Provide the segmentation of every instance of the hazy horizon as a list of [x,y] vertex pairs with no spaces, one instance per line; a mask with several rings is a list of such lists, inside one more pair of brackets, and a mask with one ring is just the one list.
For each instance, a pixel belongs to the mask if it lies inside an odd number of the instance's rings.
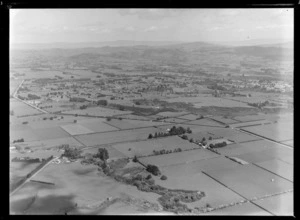
[[281,9],[276,9],[10,9],[10,40],[11,44],[44,44],[67,43],[84,43],[120,41],[150,41],[155,42],[159,41],[176,42],[237,42],[253,40],[273,40],[292,41],[294,24],[293,13],[293,9]]

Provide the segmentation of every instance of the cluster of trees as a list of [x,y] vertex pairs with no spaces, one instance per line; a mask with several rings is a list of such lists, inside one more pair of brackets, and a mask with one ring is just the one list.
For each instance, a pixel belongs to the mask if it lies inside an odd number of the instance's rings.
[[62,157],[66,157],[70,159],[77,159],[81,157],[81,150],[80,150],[76,148],[71,148],[70,146],[66,145],[64,148],[64,154],[63,152]]
[[27,96],[29,100],[33,100],[40,99],[40,97],[36,95],[32,94],[28,94]]
[[71,102],[82,102],[89,101],[87,99],[79,97],[72,97],[68,100]]
[[150,134],[149,133],[148,139],[156,138],[161,137],[171,136],[176,135],[181,135],[187,133],[192,133],[192,131],[189,127],[186,129],[180,126],[178,127],[174,126],[167,132],[159,132],[157,133],[156,131],[154,135]]
[[108,104],[107,100],[99,100],[95,103],[98,105],[107,106]]
[[227,144],[224,140],[224,142],[214,144],[210,144],[209,147],[212,148],[218,148],[223,147],[227,145]]
[[27,98],[23,96],[19,95],[18,94],[18,98],[22,100],[27,100]]
[[253,107],[260,108],[261,108],[270,104],[269,101],[264,101],[266,102],[254,103],[248,103],[248,105]]
[[167,154],[171,153],[180,152],[183,150],[181,148],[177,148],[177,149],[172,150],[174,151],[171,150],[167,150],[163,149],[158,151],[154,150],[153,149],[153,154],[156,155]]
[[87,108],[89,106],[85,105],[81,105],[83,106],[80,106],[81,111],[82,110]]
[[99,148],[98,151],[94,156],[96,158],[98,158],[102,160],[102,161],[106,161],[109,157],[109,153],[108,153],[107,149],[103,148]]
[[20,139],[14,140],[13,143],[24,142],[24,138],[22,138]]
[[162,175],[160,179],[163,180],[167,180],[167,176],[163,175]]
[[148,166],[147,164],[146,170],[156,176],[160,175],[161,173],[158,167],[154,165],[149,164]]
[[216,84],[209,86],[207,86],[208,89],[217,90],[223,90],[221,91],[228,90],[224,87]]

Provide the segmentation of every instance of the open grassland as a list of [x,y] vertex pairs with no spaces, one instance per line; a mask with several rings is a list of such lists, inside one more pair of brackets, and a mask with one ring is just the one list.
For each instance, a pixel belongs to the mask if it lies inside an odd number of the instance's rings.
[[282,141],[281,143],[287,144],[288,145],[294,147],[294,140],[289,140],[287,141]]
[[109,156],[110,159],[122,158],[126,158],[127,157],[126,154],[124,154],[120,151],[113,147],[108,145],[109,146],[104,146],[91,148],[85,149],[83,150],[82,155],[86,154],[87,153],[91,154],[95,154],[97,153],[99,148],[103,148],[107,149]]
[[262,138],[261,138],[247,134],[243,133],[238,134],[229,136],[227,136],[228,140],[238,143],[249,142],[249,141],[262,140]]
[[236,121],[241,122],[258,121],[263,120],[267,118],[263,115],[248,115],[246,116],[238,116],[234,118]]
[[[139,191],[136,187],[122,184],[115,181],[108,177],[97,175],[97,169],[92,166],[82,166],[79,162],[67,164],[51,164],[35,176],[35,179],[40,180],[45,180],[53,182],[55,185],[49,185],[31,182],[26,184],[15,194],[10,198],[11,204],[11,213],[21,214],[24,211],[31,214],[63,214],[70,209],[77,212],[77,214],[97,214],[101,211],[105,211],[101,208],[101,204],[109,198],[115,198],[127,196],[143,199],[153,203],[157,203],[157,199],[159,195]],[[31,205],[29,201],[34,195],[36,196],[35,200]]]
[[147,120],[148,122],[149,118],[147,117],[136,115],[131,114],[127,114],[125,115],[121,115],[117,117],[121,117],[122,119],[126,119],[141,120]]
[[264,161],[269,159],[276,158],[280,159],[288,163],[293,164],[293,153],[292,149],[289,149],[278,144],[272,142],[261,140],[257,140],[259,141],[254,141],[238,144],[229,145],[225,147],[217,149],[217,151],[223,155],[239,157],[239,158],[249,162],[252,163]]
[[230,124],[236,123],[239,121],[229,118],[225,118],[221,116],[215,116],[211,117],[211,118],[217,121],[219,121],[223,123]]
[[10,99],[10,111],[13,111],[15,116],[19,117],[26,116],[34,115],[38,114],[42,114],[42,112],[32,107],[31,107],[24,103],[18,100],[12,99]]
[[89,134],[76,136],[76,137],[79,141],[87,146],[93,146],[105,144],[116,143],[134,141],[141,140],[145,140],[149,137],[149,133],[154,133],[158,131],[159,130],[153,127],[148,127],[150,128],[143,128],[131,130],[118,131],[102,133]]
[[172,103],[174,102],[178,102],[193,103],[195,107],[199,108],[202,107],[212,106],[223,107],[247,107],[252,108],[245,103],[240,102],[216,97],[208,96],[200,96],[198,97],[184,97],[168,99],[167,101]]
[[29,141],[40,141],[49,139],[53,139],[64,138],[70,136],[69,134],[59,127],[49,127],[51,128],[32,129],[29,128],[25,130],[10,130],[10,141],[12,142],[17,139],[24,138],[25,143],[26,142]]
[[247,152],[240,154],[233,155],[231,156],[235,156],[251,163],[258,163],[270,160],[276,158],[286,162],[286,163],[293,164],[293,149],[288,148],[286,147],[278,146],[274,146],[274,147],[263,150],[252,152],[251,151],[247,153]]
[[93,116],[107,117],[112,116],[118,115],[129,114],[132,112],[130,111],[123,111],[112,109],[105,108],[101,107],[93,107],[89,108],[81,110],[80,109],[68,111],[64,111],[63,113],[68,114],[73,114]]
[[36,141],[20,143],[13,144],[19,146],[22,148],[28,147],[34,150],[45,149],[57,147],[61,145],[65,145],[67,144],[71,146],[78,147],[84,146],[72,137],[64,137],[66,138],[51,139],[47,140]]
[[243,128],[243,130],[248,131],[255,134],[271,139],[277,141],[281,141],[290,140],[294,138],[293,129],[293,124],[289,122],[277,122],[279,123],[259,126],[254,126]]
[[205,138],[207,142],[211,136],[212,139],[217,139],[222,137],[220,136],[214,135],[213,133],[203,132],[196,132],[198,133],[187,134],[188,140],[192,139],[191,138],[195,141],[201,142],[203,139],[204,138]]
[[189,141],[184,140],[177,136],[170,136],[172,137],[168,137],[153,139],[145,141],[136,142],[120,144],[113,145],[113,149],[114,148],[120,151],[129,157],[138,156],[145,156],[153,154],[153,150],[157,151],[162,150],[172,150],[179,148],[183,150],[192,149],[196,147],[197,147],[197,145],[187,142]]
[[81,120],[76,123],[92,131],[93,132],[104,132],[118,130],[118,128],[116,128],[107,124],[105,119],[87,119],[85,120]]
[[264,196],[271,195],[293,189],[293,183],[267,171],[250,164],[231,168],[227,168],[209,171],[205,172],[211,177],[222,183],[231,189],[235,191],[248,199],[252,199],[256,197],[260,197]]
[[200,119],[198,120],[185,122],[185,124],[189,124],[202,126],[213,127],[225,127],[225,126],[219,123],[209,119],[207,119],[203,118],[205,119]]
[[79,124],[67,124],[69,125],[64,125],[60,127],[63,129],[71,135],[75,135],[84,134],[93,133],[93,131]]
[[256,163],[256,165],[265,169],[282,177],[287,179],[291,181],[293,181],[293,165],[285,162],[278,159],[272,159],[270,160]]
[[142,158],[139,161],[145,165],[149,164],[153,164],[160,167],[167,166],[175,164],[183,164],[192,162],[197,160],[204,159],[210,159],[216,157],[220,156],[219,155],[205,149],[194,149],[196,150],[185,151],[177,153],[167,154]]
[[187,113],[189,112],[171,112],[167,111],[165,112],[161,112],[155,115],[158,115],[156,116],[171,117],[179,117],[185,115],[189,114]]
[[123,120],[115,119],[111,119],[110,121],[106,121],[106,123],[114,127],[116,127],[120,129],[130,129],[143,127],[158,126],[165,125],[169,123],[159,122],[145,121],[133,120],[121,119]]
[[265,198],[261,200],[252,201],[256,204],[275,215],[280,216],[285,216],[289,215],[290,216],[294,215],[294,199],[293,192],[289,192],[285,193],[266,198]]
[[167,188],[174,189],[196,190],[205,192],[205,196],[199,201],[187,204],[190,208],[199,207],[205,207],[207,203],[212,207],[217,207],[221,205],[228,204],[234,202],[238,202],[244,199],[237,194],[233,192],[224,186],[199,171],[189,169],[185,164],[181,164],[183,165],[163,167],[163,174],[169,178],[166,181],[156,180],[157,183],[162,186]]
[[176,117],[178,118],[188,120],[195,120],[200,117],[199,116],[199,115],[192,114],[188,114],[186,115]]
[[270,124],[274,122],[272,122],[267,120],[261,120],[257,121],[243,122],[231,124],[230,126],[234,128],[240,128],[254,126],[258,126],[266,124]]
[[233,206],[225,207],[227,208],[217,209],[210,212],[204,213],[204,215],[214,215],[218,216],[222,215],[237,216],[271,216],[273,215],[268,212],[249,202],[245,203],[241,203]]
[[[19,162],[10,162],[10,168],[9,166],[10,176],[10,184],[12,184],[24,177],[38,166],[41,163],[37,163]],[[9,159],[11,160],[13,157]]]

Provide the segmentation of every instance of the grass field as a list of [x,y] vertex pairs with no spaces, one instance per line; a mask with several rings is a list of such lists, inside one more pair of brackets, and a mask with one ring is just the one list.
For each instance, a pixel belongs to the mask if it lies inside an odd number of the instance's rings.
[[185,124],[190,124],[202,126],[213,127],[224,127],[226,126],[222,125],[221,124],[211,120],[207,119],[200,119],[198,120],[185,122]]
[[166,111],[168,112],[161,112],[157,114],[158,116],[169,117],[177,117],[182,116],[188,114],[188,112],[170,112]]
[[260,126],[253,126],[244,128],[242,129],[251,132],[255,134],[260,135],[273,140],[277,141],[281,141],[290,140],[294,138],[293,125],[292,123],[288,122],[278,122],[280,123],[266,125]]
[[209,96],[202,96],[198,97],[184,97],[168,99],[168,102],[177,102],[194,103],[195,107],[210,106],[229,107],[250,107],[245,103],[237,102],[239,101],[228,100],[221,98]]
[[227,137],[228,139],[237,143],[250,142],[248,141],[262,140],[262,138],[261,138],[247,134],[243,133],[239,133],[239,134],[228,136]]
[[212,159],[210,158],[218,157],[219,155],[205,149],[195,149],[197,150],[184,151],[184,152],[168,154],[153,156],[142,158],[140,158],[140,162],[146,165],[151,164],[155,165],[159,167],[167,166],[177,164],[186,164],[195,161],[203,159]]
[[271,214],[269,212],[265,211],[257,206],[253,204],[248,202],[249,203],[243,203],[225,208],[216,210],[206,213],[204,214],[207,215],[223,215],[242,216],[265,216],[271,216]]
[[214,178],[235,191],[242,195],[248,199],[252,199],[252,198],[270,195],[293,189],[293,183],[290,182],[269,172],[250,164],[249,165],[245,165],[232,168],[226,168],[217,170],[207,171],[206,173],[213,178]]
[[266,119],[267,118],[263,115],[249,115],[247,116],[238,116],[234,118],[236,120],[242,122],[257,121]]
[[225,118],[221,116],[213,116],[212,118],[218,121],[228,124],[236,123],[239,121],[235,120],[231,119],[232,118]]
[[62,113],[71,114],[85,115],[94,116],[99,116],[106,117],[118,115],[129,114],[132,112],[128,111],[123,111],[112,109],[105,108],[101,107],[93,107],[89,108],[81,110],[80,109],[76,110],[66,111]]
[[277,159],[272,159],[270,160],[256,163],[256,165],[272,172],[291,181],[293,181],[293,165],[287,163]]
[[63,138],[53,139],[46,140],[36,141],[21,143],[14,144],[23,148],[25,147],[29,147],[32,149],[45,149],[54,147],[59,146],[63,144],[67,144],[71,146],[77,147],[81,147],[82,145],[82,144],[72,137],[67,137]]
[[30,141],[40,141],[50,139],[55,139],[67,137],[69,136],[69,134],[59,127],[50,127],[52,128],[34,129],[30,129],[30,128],[22,130],[10,130],[10,139],[11,143],[12,141],[17,139],[24,138],[24,140],[25,142]]
[[78,125],[79,124],[84,127],[92,131],[93,132],[104,132],[118,130],[120,129],[114,127],[107,124],[105,119],[87,119],[85,120],[78,121]]
[[[258,140],[256,141],[246,142],[244,143],[231,145],[221,148],[218,149],[218,152],[224,155],[233,156],[241,155],[249,153],[259,154],[259,152],[262,152],[268,150],[271,152],[275,152],[275,156],[277,154],[276,151],[281,152],[279,151],[286,152],[285,155],[291,157],[290,149],[284,149],[281,145],[271,142],[263,140]],[[255,159],[255,156],[254,158],[250,156],[249,158]],[[248,158],[243,158],[247,161]],[[283,156],[285,156],[284,155],[280,155]]]
[[177,123],[182,123],[187,121],[187,120],[179,118],[168,118],[166,119],[165,119],[160,120],[164,122]]
[[110,121],[106,121],[106,123],[114,127],[116,127],[120,129],[130,129],[143,127],[158,126],[169,124],[169,123],[160,122],[144,121],[133,120],[121,119],[123,120],[115,119],[111,119]]
[[[41,180],[43,179],[55,183],[55,186],[50,186],[32,182],[28,183],[10,198],[11,204],[11,212],[20,214],[27,207],[27,212],[31,214],[64,214],[66,209],[73,206],[77,203],[78,207],[77,211],[82,214],[92,214],[100,211],[92,207],[104,201],[110,197],[114,198],[126,195],[144,199],[153,203],[157,203],[158,194],[142,192],[135,187],[119,183],[107,177],[97,175],[97,170],[91,166],[83,166],[78,162],[66,164],[51,164],[35,176],[35,179]],[[30,205],[28,200],[34,195],[38,195],[34,203]],[[89,205],[91,208],[87,209]]]
[[84,134],[93,133],[95,132],[79,124],[67,124],[69,125],[64,125],[60,127],[63,129],[71,135],[75,135]]
[[294,147],[294,140],[289,140],[287,141],[282,141],[281,143],[287,144],[288,145]]
[[205,197],[196,202],[186,204],[191,208],[198,207],[203,207],[207,204],[209,204],[213,207],[217,207],[221,205],[228,204],[234,202],[238,202],[244,199],[238,195],[216,181],[204,174],[199,171],[189,169],[186,164],[181,165],[164,167],[162,173],[168,177],[168,179],[164,181],[160,180],[155,180],[158,184],[171,189],[177,189],[196,190],[205,192]]
[[153,127],[148,127],[150,128],[141,128],[133,130],[116,131],[112,132],[101,133],[93,134],[79,135],[75,138],[77,139],[81,142],[87,146],[94,146],[102,144],[106,144],[124,142],[130,141],[145,140],[147,139],[150,133],[154,133],[158,131],[159,130]]
[[294,215],[294,199],[293,192],[288,192],[283,194],[277,195],[261,200],[254,201],[254,203],[258,205],[277,216],[284,216],[288,215],[290,216]]
[[288,163],[293,163],[293,150],[285,147],[279,146],[275,147],[274,145],[274,147],[267,149],[259,151],[246,153],[237,155],[234,155],[246,161],[253,163],[258,163],[270,160],[276,158],[287,162]]
[[178,118],[182,119],[191,120],[195,120],[200,117],[198,116],[200,115],[188,114],[187,115],[179,116]]
[[[129,143],[119,144],[113,145],[113,147],[129,157],[138,156],[145,156],[153,154],[153,150],[161,150],[163,149],[168,150],[172,150],[176,149],[180,147],[182,150],[191,149],[192,149],[198,146],[189,142],[184,140],[177,136],[171,136],[173,137],[169,137],[154,139],[144,141]],[[128,150],[131,149],[130,151]]]
[[122,158],[126,158],[127,157],[125,153],[124,155],[122,152],[111,146],[102,146],[100,147],[91,148],[85,149],[83,150],[82,155],[86,154],[87,153],[95,154],[97,153],[99,148],[103,148],[107,149],[109,156],[110,159]]
[[25,116],[38,114],[42,114],[43,113],[34,108],[29,106],[22,102],[15,99],[10,99],[10,108],[9,106],[10,111],[13,111],[15,116],[19,117],[21,116]]

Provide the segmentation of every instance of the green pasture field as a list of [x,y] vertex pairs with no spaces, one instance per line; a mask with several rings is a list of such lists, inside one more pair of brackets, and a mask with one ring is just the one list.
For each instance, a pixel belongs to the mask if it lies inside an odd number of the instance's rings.
[[293,189],[293,183],[267,171],[250,164],[231,168],[227,168],[209,171],[205,172],[210,176],[248,199],[252,199],[255,198],[274,194],[282,192]]

